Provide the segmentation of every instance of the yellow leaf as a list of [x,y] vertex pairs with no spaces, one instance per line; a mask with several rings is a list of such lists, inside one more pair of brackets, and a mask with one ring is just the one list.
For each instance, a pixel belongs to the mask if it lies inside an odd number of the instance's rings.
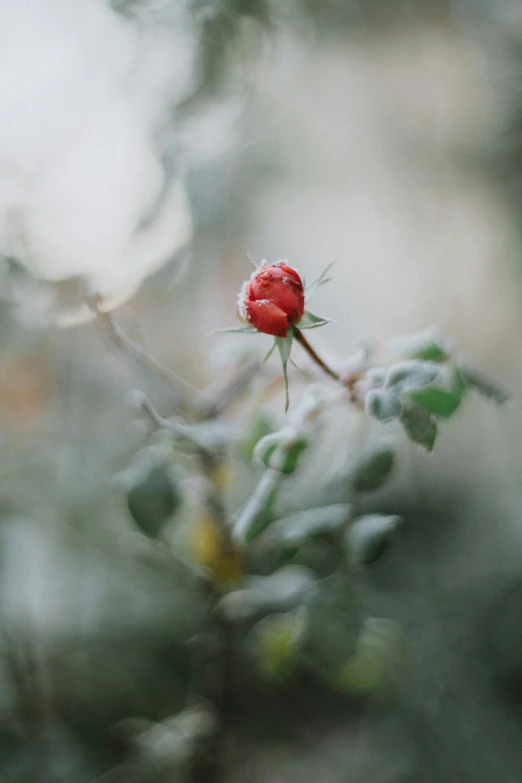
[[235,473],[226,462],[220,462],[214,471],[213,480],[215,487],[219,490],[226,490],[233,484],[236,478]]
[[207,511],[201,511],[193,522],[192,529],[192,550],[196,561],[209,570],[218,583],[227,584],[236,582],[241,578],[243,571],[243,562],[242,553],[230,543],[226,541],[219,527],[212,516]]

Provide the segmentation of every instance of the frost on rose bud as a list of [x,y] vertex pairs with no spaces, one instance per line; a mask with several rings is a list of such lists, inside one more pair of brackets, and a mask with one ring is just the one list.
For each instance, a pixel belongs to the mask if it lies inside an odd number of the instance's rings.
[[277,262],[272,264],[262,264],[244,284],[238,299],[239,315],[246,321],[254,327],[257,331],[277,337],[285,338],[290,327],[298,323],[304,315],[305,296],[303,283],[298,273],[284,262]]
[[[217,330],[223,332],[265,333],[275,338],[273,346],[266,355],[265,362],[277,347],[282,361],[286,400],[285,411],[289,408],[289,400],[287,367],[294,337],[303,345],[307,344],[301,332],[306,329],[314,329],[329,323],[329,319],[317,316],[305,309],[305,300],[309,300],[315,290],[332,279],[326,276],[332,265],[326,268],[321,275],[308,286],[305,293],[305,286],[298,272],[287,264],[285,260],[270,263],[263,261],[255,270],[248,281],[244,283],[238,298],[238,314],[244,322],[244,326]],[[308,345],[307,351],[313,353]],[[314,353],[314,360],[319,361]],[[325,365],[320,363],[324,370]]]

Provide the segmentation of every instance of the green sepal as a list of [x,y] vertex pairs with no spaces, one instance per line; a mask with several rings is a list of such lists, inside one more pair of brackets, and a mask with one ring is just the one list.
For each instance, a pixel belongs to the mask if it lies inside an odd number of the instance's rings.
[[211,334],[236,333],[244,333],[251,334],[258,333],[258,331],[255,327],[246,325],[239,327],[231,327],[215,330]]
[[331,319],[324,318],[313,314],[307,311],[306,311],[301,319],[296,325],[296,327],[303,330],[306,329],[312,329],[317,328],[332,322]]
[[287,365],[291,350],[294,335],[292,329],[289,329],[286,338],[278,337],[275,340],[280,354],[283,367],[283,372],[285,387],[285,414],[288,410],[289,406],[289,393],[288,382]]

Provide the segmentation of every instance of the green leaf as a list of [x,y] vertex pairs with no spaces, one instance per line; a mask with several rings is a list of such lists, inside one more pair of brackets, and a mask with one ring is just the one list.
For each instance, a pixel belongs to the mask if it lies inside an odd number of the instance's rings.
[[395,452],[391,445],[385,442],[376,442],[367,446],[360,455],[353,466],[350,472],[350,482],[353,490],[357,492],[371,492],[381,487],[390,476],[395,460]]
[[261,674],[268,679],[283,680],[288,679],[296,670],[299,658],[299,653],[305,626],[305,616],[301,608],[290,612],[270,615],[256,624],[248,636],[247,643],[251,649],[258,668]]
[[391,390],[372,389],[366,394],[365,401],[365,407],[366,413],[384,424],[388,423],[399,417],[402,411],[402,403],[400,397],[395,391]]
[[246,432],[239,445],[241,456],[247,461],[252,460],[256,445],[266,436],[273,433],[274,425],[270,417],[262,410],[257,410],[252,419],[248,424],[246,428]]
[[462,399],[462,393],[455,393],[438,388],[427,388],[411,393],[409,398],[412,402],[439,418],[449,418],[457,410],[461,403]]
[[424,408],[411,405],[404,408],[400,418],[400,420],[410,440],[422,446],[428,451],[432,451],[436,439],[437,431],[437,422],[431,413]]
[[449,418],[459,407],[462,401],[465,390],[465,386],[460,373],[456,367],[446,367],[441,373],[437,385],[429,386],[410,393],[409,400],[439,418]]
[[437,329],[432,326],[416,334],[397,337],[392,343],[396,353],[408,358],[434,362],[445,362],[451,357],[452,345],[440,335]]
[[311,329],[320,327],[329,323],[331,323],[331,319],[316,316],[311,313],[306,311],[300,321],[296,325],[297,328],[302,329]]
[[474,389],[483,396],[494,401],[498,404],[504,404],[509,398],[508,393],[493,381],[483,375],[478,371],[471,367],[465,364],[459,364],[458,368],[464,384],[469,388]]
[[[294,473],[296,471],[301,456],[308,446],[308,441],[305,439],[299,439],[289,447],[281,469],[281,472],[287,475]],[[263,462],[267,467],[271,467],[270,459],[279,445],[279,441],[268,446],[264,452],[262,458]]]
[[285,387],[285,414],[288,410],[289,406],[289,393],[288,384],[287,365],[290,355],[294,336],[292,328],[290,328],[286,337],[282,338],[279,337],[275,338],[278,349],[280,354],[283,367],[283,371]]
[[271,527],[270,534],[286,545],[297,547],[315,536],[338,531],[346,524],[350,517],[351,505],[347,504],[337,504],[333,505],[309,509],[275,521]]
[[169,518],[179,507],[182,499],[178,488],[174,486],[170,472],[166,463],[150,464],[137,476],[130,483],[127,494],[127,504],[129,512],[138,526],[147,536],[155,538],[160,534]]
[[385,383],[388,371],[386,367],[372,367],[367,371],[366,376],[367,381],[375,388],[381,388]]
[[277,493],[277,489],[273,488],[266,492],[264,501],[255,514],[252,515],[249,521],[249,525],[244,536],[245,543],[250,544],[268,527],[273,520],[273,510]]
[[304,650],[311,665],[328,679],[335,677],[343,665],[355,649],[361,626],[361,616],[353,580],[346,575],[335,574],[321,580],[314,588],[314,592],[308,604],[308,620],[304,641]]
[[217,608],[222,616],[231,621],[239,622],[263,613],[274,611],[285,611],[301,604],[316,581],[316,576],[309,568],[299,565],[287,565],[267,576],[246,576],[240,589],[229,592],[218,601]]
[[378,560],[386,550],[395,531],[402,520],[400,516],[392,515],[374,514],[360,517],[353,522],[346,535],[346,543],[353,559],[357,563],[368,565],[372,564]]
[[344,692],[352,695],[367,696],[382,695],[389,692],[395,686],[403,655],[402,648],[402,636],[399,625],[393,621],[382,618],[370,618],[365,621],[355,649],[344,665],[335,682],[338,688]]
[[410,392],[432,384],[439,379],[441,372],[441,366],[436,363],[412,360],[399,363],[394,365],[389,369],[385,384],[385,388],[394,388],[399,392]]

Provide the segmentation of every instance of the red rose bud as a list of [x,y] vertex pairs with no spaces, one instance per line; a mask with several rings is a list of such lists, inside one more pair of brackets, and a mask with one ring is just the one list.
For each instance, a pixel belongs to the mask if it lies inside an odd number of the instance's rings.
[[239,297],[239,309],[241,317],[261,332],[278,337],[286,338],[288,328],[300,321],[304,314],[304,288],[300,277],[296,271],[283,262],[279,262],[272,264],[263,264],[244,285]]

